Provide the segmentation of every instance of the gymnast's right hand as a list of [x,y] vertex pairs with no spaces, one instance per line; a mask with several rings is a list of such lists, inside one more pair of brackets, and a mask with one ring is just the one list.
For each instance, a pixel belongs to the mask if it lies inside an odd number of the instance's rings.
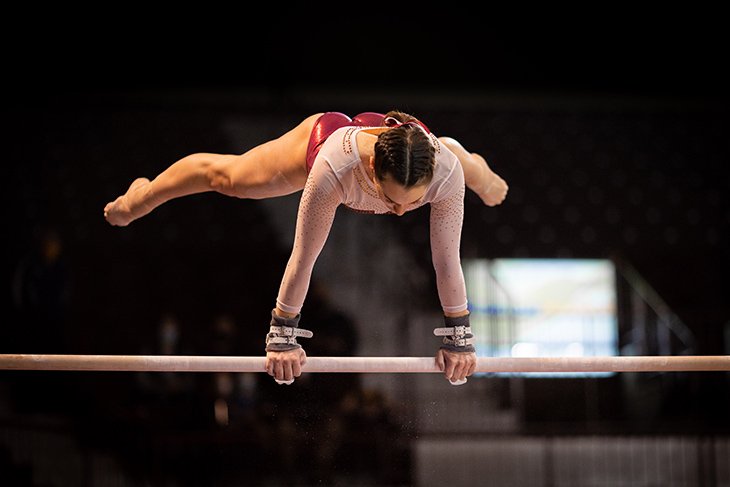
[[301,375],[302,367],[306,362],[306,354],[303,348],[296,348],[296,349],[285,351],[268,351],[266,355],[265,367],[268,374],[272,376],[276,381],[280,381],[285,383],[289,383]]

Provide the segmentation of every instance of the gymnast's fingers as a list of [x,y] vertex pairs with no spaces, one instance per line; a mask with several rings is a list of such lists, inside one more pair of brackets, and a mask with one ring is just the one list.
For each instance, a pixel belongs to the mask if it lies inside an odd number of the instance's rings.
[[301,364],[302,366],[301,360],[305,358],[301,354],[297,359],[293,360],[291,367],[291,370],[293,377],[299,377],[301,374]]
[[438,349],[435,361],[437,366],[442,372],[445,371],[445,366],[444,353],[443,349]]
[[274,368],[274,378],[278,380],[283,380],[284,374],[283,365],[281,360],[277,360],[275,363]]
[[449,379],[457,381],[464,379],[466,375],[468,364],[463,360],[460,356],[455,367],[453,376]]
[[466,375],[469,376],[473,375],[476,369],[477,362],[475,357],[473,357],[470,361],[470,362],[467,373]]
[[444,374],[447,379],[451,379],[454,375],[455,370],[456,366],[456,362],[453,358],[449,356],[449,357],[446,361],[444,372]]
[[282,367],[282,376],[275,377],[280,380],[289,381],[293,380],[293,363],[296,360],[284,360]]

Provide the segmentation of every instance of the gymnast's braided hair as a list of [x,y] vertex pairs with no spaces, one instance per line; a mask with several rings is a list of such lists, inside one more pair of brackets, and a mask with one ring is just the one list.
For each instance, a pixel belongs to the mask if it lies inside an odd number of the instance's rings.
[[428,134],[422,125],[414,116],[398,111],[389,111],[384,118],[384,125],[392,128],[380,134],[375,145],[374,166],[376,177],[381,181],[389,177],[406,188],[429,183],[432,177],[435,159],[435,149]]

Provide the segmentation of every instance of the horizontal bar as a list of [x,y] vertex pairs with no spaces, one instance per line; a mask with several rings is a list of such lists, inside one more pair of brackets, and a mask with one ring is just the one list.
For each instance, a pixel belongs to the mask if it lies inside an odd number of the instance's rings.
[[[143,355],[136,356],[122,355],[62,355],[0,354],[0,370],[75,371],[187,372],[265,372],[265,357],[199,356]],[[730,371],[730,356],[603,356],[599,357],[544,357],[516,358],[506,357],[490,358],[478,357],[476,372],[492,373],[569,372],[575,373],[592,372],[671,372],[694,371]],[[433,357],[308,357],[302,371],[316,373],[440,373]]]

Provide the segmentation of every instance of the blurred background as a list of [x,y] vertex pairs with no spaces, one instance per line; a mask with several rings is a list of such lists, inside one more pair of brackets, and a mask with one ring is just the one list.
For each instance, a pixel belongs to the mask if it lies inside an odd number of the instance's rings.
[[[435,134],[454,137],[470,150],[482,154],[511,187],[507,200],[497,208],[486,207],[468,191],[461,249],[481,355],[554,355],[724,355],[730,350],[730,232],[727,31],[717,11],[554,10],[517,13],[368,4],[368,10],[265,5],[255,15],[223,10],[213,13],[182,9],[158,14],[130,7],[123,11],[46,11],[40,21],[26,11],[8,16],[21,33],[4,33],[3,101],[5,249],[1,353],[259,355],[292,241],[299,195],[264,201],[238,200],[210,193],[172,201],[124,229],[106,225],[101,211],[138,176],[153,177],[179,158],[194,152],[239,153],[285,132],[311,113],[404,110],[423,120]],[[728,373],[617,374],[598,376],[481,376],[456,389],[440,376],[305,375],[289,387],[279,387],[265,374],[83,373],[0,372],[0,484],[9,486],[466,485],[565,486],[730,485],[730,377]],[[428,208],[401,217],[360,215],[341,210],[316,268],[301,325],[316,332],[304,345],[309,355],[428,356],[439,347],[431,329],[442,324],[428,242]],[[555,290],[586,290],[596,293],[558,303]],[[521,282],[539,282],[538,291],[521,295]]]

